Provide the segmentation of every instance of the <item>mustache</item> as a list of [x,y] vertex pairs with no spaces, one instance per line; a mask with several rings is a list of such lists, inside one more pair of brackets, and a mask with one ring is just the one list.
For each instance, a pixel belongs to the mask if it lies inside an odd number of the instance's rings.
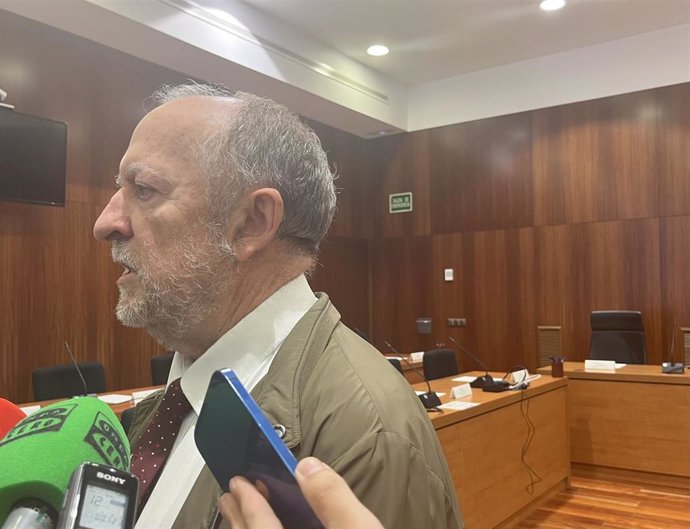
[[139,267],[138,261],[132,254],[131,250],[125,246],[120,242],[113,242],[111,248],[111,257],[114,262],[128,268],[132,271],[136,271]]

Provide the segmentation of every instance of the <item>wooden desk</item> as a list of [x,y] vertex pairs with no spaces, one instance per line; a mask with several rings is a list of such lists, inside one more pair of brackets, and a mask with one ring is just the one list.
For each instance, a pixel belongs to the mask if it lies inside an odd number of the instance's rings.
[[[568,378],[568,400],[571,455],[571,462],[591,466],[591,473],[605,474],[607,469],[620,469],[635,472],[630,476],[640,480],[690,488],[690,372],[681,375],[663,374],[659,365],[628,365],[614,372],[598,371],[584,371],[584,362],[565,362],[564,373]],[[550,374],[550,366],[537,371]]]
[[[153,386],[121,390],[111,391],[97,394],[100,395],[110,395],[114,394],[127,395],[131,395],[135,392],[162,389],[166,386],[160,385],[162,386]],[[111,404],[109,405],[118,417],[126,410],[135,406],[134,400],[130,400],[120,404]],[[37,406],[43,407],[53,403],[66,400],[64,397],[59,399],[56,399],[19,404],[18,407]]]
[[[514,525],[554,494],[567,486],[570,474],[568,435],[566,416],[566,380],[543,376],[523,392],[486,393],[474,388],[472,396],[458,400],[478,402],[479,406],[459,411],[429,412],[447,460],[466,525],[469,529],[504,528]],[[525,456],[526,461],[543,480],[535,484],[531,495],[526,489],[530,486],[530,474],[521,461],[521,452],[528,436],[528,428],[522,412],[528,413],[534,428],[534,436]],[[459,383],[447,378],[430,381],[435,392],[446,392],[441,402],[448,402],[450,389]],[[414,384],[414,389],[426,391],[426,384]],[[481,372],[472,372],[467,375],[479,376]],[[498,378],[503,374],[494,373]]]

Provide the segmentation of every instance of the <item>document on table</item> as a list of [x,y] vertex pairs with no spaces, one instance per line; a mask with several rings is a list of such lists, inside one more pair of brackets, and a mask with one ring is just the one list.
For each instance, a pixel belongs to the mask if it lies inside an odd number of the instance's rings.
[[121,404],[125,402],[132,401],[132,395],[116,394],[108,394],[104,395],[98,397],[98,399],[108,404]]
[[446,403],[442,404],[437,407],[443,409],[456,410],[462,410],[474,407],[479,405],[479,403],[463,401],[453,401]]

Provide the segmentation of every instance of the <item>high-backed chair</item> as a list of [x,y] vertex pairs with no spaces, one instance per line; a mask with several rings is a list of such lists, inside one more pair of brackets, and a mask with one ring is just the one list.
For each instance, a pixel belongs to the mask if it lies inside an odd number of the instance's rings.
[[646,350],[642,316],[639,311],[592,311],[591,316],[591,326],[592,332],[590,346],[590,359],[605,360],[613,360],[620,363],[641,364],[646,364]]
[[[41,367],[34,370],[32,374],[34,397],[37,401],[84,395],[84,384],[74,364],[64,364],[53,366]],[[87,393],[100,393],[106,391],[104,367],[100,362],[80,362],[78,365],[86,384]]]
[[423,369],[425,377],[430,380],[451,376],[459,373],[456,356],[454,351],[450,349],[441,348],[431,350],[424,353],[423,358]]
[[399,373],[403,375],[403,370],[402,368],[401,361],[396,358],[387,358],[391,365],[396,368]]
[[174,354],[173,352],[168,354],[152,357],[150,362],[152,379],[152,385],[162,385],[167,383],[168,378]]

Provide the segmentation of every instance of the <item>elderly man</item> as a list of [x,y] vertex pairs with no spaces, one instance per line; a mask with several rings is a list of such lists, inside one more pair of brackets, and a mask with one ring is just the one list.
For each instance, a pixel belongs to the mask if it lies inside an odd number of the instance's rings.
[[340,322],[340,316],[325,294],[313,294],[306,280],[336,208],[333,176],[317,136],[287,109],[267,99],[202,85],[165,87],[154,96],[159,106],[145,116],[135,129],[115,180],[119,188],[95,223],[95,238],[111,242],[113,259],[125,268],[117,283],[120,294],[116,312],[123,325],[142,328],[167,347],[176,351],[166,391],[139,404],[132,426],[132,468],[141,481],[139,529],[164,528],[204,529],[213,523],[220,490],[195,447],[192,433],[212,372],[221,368],[233,368],[299,460],[313,454],[339,472],[368,509],[389,529],[461,528],[460,512],[440,445],[424,410],[405,381],[378,352]]

